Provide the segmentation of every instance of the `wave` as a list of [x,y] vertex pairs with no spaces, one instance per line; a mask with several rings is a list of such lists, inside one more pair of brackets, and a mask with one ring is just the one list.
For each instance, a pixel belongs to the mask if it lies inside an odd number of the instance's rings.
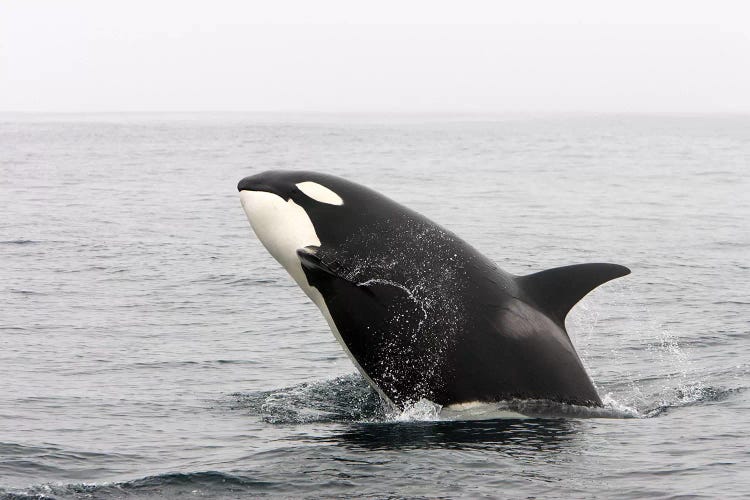
[[378,395],[359,374],[352,374],[325,381],[299,384],[291,387],[268,391],[232,394],[233,402],[229,405],[233,409],[242,409],[259,416],[268,423],[283,424],[348,421],[383,421],[386,417],[386,410]]
[[745,389],[740,387],[734,388],[705,387],[699,384],[672,389],[673,396],[669,399],[661,401],[652,407],[642,410],[642,417],[647,418],[657,417],[675,409],[709,403],[724,400],[734,395],[741,393]]
[[166,473],[123,482],[83,483],[63,485],[57,484],[43,484],[24,489],[9,490],[0,488],[0,498],[4,500],[43,500],[61,498],[89,498],[133,496],[137,497],[168,498],[180,496],[207,496],[211,498],[227,496],[248,495],[282,487],[283,485],[265,481],[256,480],[248,476],[216,471],[186,473]]
[[725,388],[705,386],[699,383],[682,385],[647,396],[640,393],[637,404],[631,403],[626,395],[616,396],[611,393],[604,394],[602,407],[588,407],[543,400],[513,400],[490,403],[472,402],[443,407],[425,399],[406,406],[403,410],[395,410],[385,405],[378,395],[360,375],[353,374],[326,381],[306,383],[271,391],[231,394],[230,409],[245,410],[271,424],[292,424],[338,422],[386,423],[410,422],[465,421],[542,418],[612,418],[616,419],[657,417],[672,409],[724,399],[735,393],[740,392],[743,388]]
[[0,244],[15,245],[24,245],[38,243],[38,241],[31,240],[27,239],[17,239],[13,240],[4,240],[0,241]]

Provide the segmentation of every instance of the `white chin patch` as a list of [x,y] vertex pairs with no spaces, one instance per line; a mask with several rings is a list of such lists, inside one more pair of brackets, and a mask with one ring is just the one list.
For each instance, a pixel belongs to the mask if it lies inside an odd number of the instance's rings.
[[241,191],[240,197],[243,208],[252,227],[258,238],[269,252],[287,271],[304,290],[308,292],[307,280],[302,270],[296,251],[307,246],[320,246],[320,242],[310,218],[303,208],[290,199],[286,201],[282,198],[272,193],[256,191]]
[[333,191],[323,185],[310,181],[305,182],[297,183],[296,187],[306,195],[311,198],[319,202],[334,205],[343,205],[343,199]]

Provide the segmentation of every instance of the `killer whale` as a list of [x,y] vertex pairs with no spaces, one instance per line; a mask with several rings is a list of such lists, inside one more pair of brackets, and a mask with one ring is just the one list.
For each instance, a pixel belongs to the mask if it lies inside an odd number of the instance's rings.
[[544,399],[580,405],[601,406],[601,401],[565,329],[565,316],[580,299],[602,283],[631,273],[629,269],[617,264],[599,263],[577,264],[519,277],[504,271],[456,235],[414,211],[366,187],[332,175],[314,172],[275,170],[243,178],[238,185],[242,205],[250,223],[261,242],[320,309],[335,336],[360,372],[385,400],[398,407],[425,398],[444,406],[475,401],[488,402],[512,399]]

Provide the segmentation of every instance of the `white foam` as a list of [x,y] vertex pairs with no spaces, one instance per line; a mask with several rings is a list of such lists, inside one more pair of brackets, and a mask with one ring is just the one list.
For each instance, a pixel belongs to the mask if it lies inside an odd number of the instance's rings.
[[605,409],[608,409],[615,413],[615,415],[619,414],[624,418],[640,418],[641,416],[637,409],[622,403],[615,399],[610,392],[602,397],[602,403]]
[[442,408],[441,406],[426,399],[422,398],[416,402],[408,405],[400,412],[390,415],[391,419],[398,422],[432,421],[441,421],[440,414]]

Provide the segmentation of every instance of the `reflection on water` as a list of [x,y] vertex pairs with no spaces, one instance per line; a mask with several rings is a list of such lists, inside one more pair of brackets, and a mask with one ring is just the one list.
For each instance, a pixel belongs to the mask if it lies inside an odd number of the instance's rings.
[[467,421],[460,422],[450,421],[416,422],[406,423],[351,423],[342,432],[323,438],[344,446],[372,450],[397,450],[442,448],[462,450],[467,449],[496,449],[511,454],[529,451],[556,451],[574,439],[579,424],[575,420],[555,419],[503,419],[501,420]]

